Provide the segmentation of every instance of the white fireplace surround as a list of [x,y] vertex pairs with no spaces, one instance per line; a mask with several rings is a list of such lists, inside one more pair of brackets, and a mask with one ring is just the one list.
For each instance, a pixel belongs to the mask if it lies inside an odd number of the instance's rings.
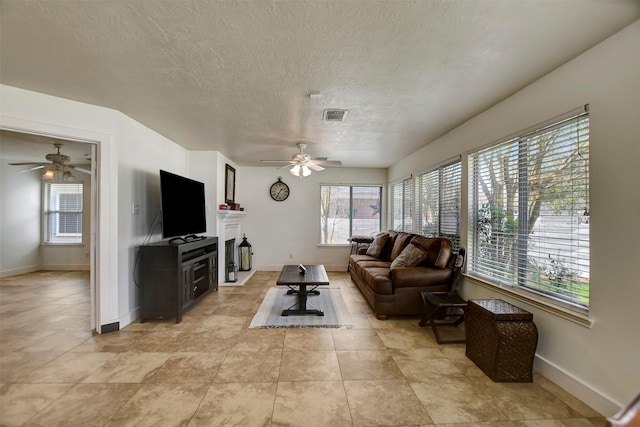
[[218,218],[217,225],[217,231],[219,252],[218,273],[218,281],[220,286],[242,286],[254,272],[240,272],[237,282],[225,282],[226,275],[225,270],[226,268],[224,256],[224,245],[227,240],[235,239],[234,252],[234,256],[238,264],[238,246],[242,240],[242,230],[241,225],[242,221],[246,215],[246,212],[234,210],[218,210],[217,214]]

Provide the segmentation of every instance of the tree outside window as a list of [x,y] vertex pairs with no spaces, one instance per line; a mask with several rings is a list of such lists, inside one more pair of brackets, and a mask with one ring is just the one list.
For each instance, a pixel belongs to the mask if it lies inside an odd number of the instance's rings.
[[321,244],[348,244],[351,236],[370,236],[381,231],[381,217],[380,212],[382,187],[378,186],[326,185],[321,185],[321,202],[320,206],[321,228]]

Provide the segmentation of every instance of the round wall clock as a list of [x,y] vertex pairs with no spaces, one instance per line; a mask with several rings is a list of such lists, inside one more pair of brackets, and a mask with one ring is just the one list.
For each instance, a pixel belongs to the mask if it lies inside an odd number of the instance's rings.
[[289,196],[290,192],[288,185],[284,183],[280,177],[278,177],[278,181],[272,184],[270,188],[270,195],[274,201],[282,201],[286,200]]

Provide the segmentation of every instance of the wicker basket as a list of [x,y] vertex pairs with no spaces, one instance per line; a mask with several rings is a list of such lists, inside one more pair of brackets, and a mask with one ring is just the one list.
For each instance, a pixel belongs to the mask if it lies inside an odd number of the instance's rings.
[[489,299],[487,300],[470,300],[465,317],[466,331],[466,356],[470,359],[488,376],[495,382],[533,382],[532,370],[538,335],[536,327],[532,320],[533,315],[528,312],[499,299]]

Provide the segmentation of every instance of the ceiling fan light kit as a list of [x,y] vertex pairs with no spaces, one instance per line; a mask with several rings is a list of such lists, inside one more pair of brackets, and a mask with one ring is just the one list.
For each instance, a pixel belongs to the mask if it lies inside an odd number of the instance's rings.
[[62,168],[54,167],[48,168],[44,171],[42,175],[42,179],[46,180],[57,181],[79,181],[74,174],[64,166]]
[[286,163],[285,167],[291,166],[290,173],[295,176],[302,178],[310,175],[312,171],[322,171],[326,169],[322,166],[341,166],[343,162],[335,160],[328,160],[325,158],[311,159],[310,155],[304,152],[307,144],[299,141],[296,145],[299,147],[299,153],[293,155],[291,160],[262,160],[262,162],[273,163]]
[[53,180],[55,177],[55,172],[57,172],[53,169],[47,169],[43,172],[42,177],[44,179],[49,180]]
[[301,166],[297,164],[290,169],[290,173],[295,176],[301,178],[309,176],[311,173],[311,171],[308,166],[304,165]]

